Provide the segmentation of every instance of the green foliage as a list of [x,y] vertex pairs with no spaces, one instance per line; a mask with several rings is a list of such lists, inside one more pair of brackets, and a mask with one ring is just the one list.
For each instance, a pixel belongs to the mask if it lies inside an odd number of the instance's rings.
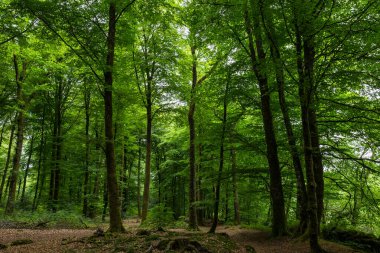
[[163,204],[158,204],[149,210],[148,216],[146,220],[142,225],[143,226],[149,227],[155,229],[163,229],[168,227],[171,226],[174,221],[173,211],[169,208],[167,207]]
[[54,213],[47,211],[39,210],[38,212],[22,211],[17,211],[11,216],[1,216],[0,223],[8,224],[14,223],[13,227],[28,228],[37,228],[43,227],[60,228],[80,228],[97,227],[95,226],[102,222],[95,219],[91,219],[85,218],[71,210],[67,211],[59,211]]

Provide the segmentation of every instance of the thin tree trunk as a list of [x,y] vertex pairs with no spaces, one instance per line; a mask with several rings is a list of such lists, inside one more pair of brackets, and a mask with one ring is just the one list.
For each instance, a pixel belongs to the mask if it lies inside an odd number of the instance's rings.
[[[203,144],[199,143],[198,148],[198,155],[199,155],[197,167],[197,172],[196,172],[198,176],[197,189],[197,201],[199,201],[199,202],[203,201],[202,179],[202,178],[200,175],[200,173],[202,169],[202,145]],[[197,207],[197,221],[199,225],[203,226],[204,224],[204,215],[205,205],[203,204]]]
[[116,28],[116,4],[114,0],[111,0],[109,4],[109,15],[107,45],[107,55],[106,66],[104,72],[105,83],[104,84],[104,112],[105,134],[105,143],[107,175],[107,183],[109,204],[110,216],[110,223],[109,232],[123,232],[125,230],[122,224],[120,205],[116,172],[115,157],[115,153],[113,133],[112,126],[113,122],[112,99],[113,71]]
[[22,191],[21,198],[21,202],[24,203],[25,201],[25,197],[26,183],[29,171],[30,164],[33,151],[33,147],[34,141],[35,136],[33,134],[30,143],[28,158],[24,175]]
[[313,153],[312,152],[313,158],[313,165],[316,187],[317,209],[318,227],[318,231],[320,234],[320,224],[323,216],[324,208],[324,180],[323,176],[324,172],[322,160],[322,154],[320,148],[319,133],[317,123],[316,112],[315,105],[309,109],[310,119],[310,123],[309,121],[310,126],[311,142]]
[[142,210],[142,221],[145,221],[147,217],[149,202],[150,179],[151,169],[151,159],[152,137],[152,92],[151,90],[152,80],[148,73],[147,72],[148,77],[146,95],[146,117],[147,121],[146,132],[146,144],[145,175]]
[[7,123],[8,118],[6,118],[2,126],[0,137],[0,148],[2,145],[3,140],[3,136],[5,128],[5,127]]
[[109,199],[107,183],[107,177],[104,181],[103,186],[103,204],[102,217],[102,221],[105,222],[105,219],[107,212],[108,205],[109,201],[108,201]]
[[86,144],[85,159],[85,163],[83,189],[83,208],[82,212],[85,217],[89,217],[89,196],[88,196],[90,192],[89,185],[89,176],[90,178],[89,171],[90,149],[90,138],[89,134],[90,118],[90,107],[91,95],[90,91],[88,87],[85,87],[84,95],[85,113],[85,130]]
[[3,172],[2,179],[0,187],[0,202],[1,202],[3,194],[4,186],[7,178],[7,174],[9,167],[9,165],[11,157],[12,146],[14,137],[15,125],[16,124],[12,124],[12,125],[9,142],[7,156],[5,166]]
[[[253,15],[253,32],[249,15],[248,10],[246,7],[245,16],[246,30],[249,41],[249,49],[252,69],[258,81],[261,97],[261,109],[264,126],[265,140],[267,148],[267,158],[269,166],[270,182],[270,193],[272,201],[272,232],[273,236],[280,236],[286,233],[286,220],[282,184],[281,172],[279,162],[278,154],[271,108],[270,93],[268,85],[268,81],[265,70],[261,69],[265,66],[266,57],[262,42],[259,16],[254,13]],[[256,1],[251,0],[252,9],[256,9]],[[253,33],[254,31],[256,49],[258,53],[257,59],[255,49],[253,38]]]
[[229,213],[229,184],[227,181],[225,189],[225,217],[224,222],[227,222],[228,221]]
[[197,220],[196,208],[195,204],[196,198],[196,177],[195,154],[195,122],[194,117],[196,105],[195,107],[195,97],[197,81],[197,68],[196,51],[195,46],[191,46],[191,52],[193,60],[192,67],[192,84],[190,102],[188,115],[189,131],[190,131],[189,138],[190,145],[189,152],[190,167],[189,170],[190,177],[189,178],[189,229],[198,229]]
[[235,225],[240,225],[240,213],[239,200],[238,193],[237,174],[237,170],[236,153],[236,149],[233,147],[231,150],[231,156],[232,182],[234,201],[234,221]]
[[32,207],[32,212],[36,210],[37,206],[37,199],[40,181],[41,173],[42,153],[44,149],[45,145],[45,112],[46,108],[44,105],[43,110],[43,111],[41,123],[41,136],[39,148],[38,163],[37,172],[37,176],[35,190]]
[[128,175],[126,178],[126,183],[125,181],[126,186],[124,191],[123,193],[123,197],[124,201],[125,211],[124,215],[127,216],[126,214],[128,209],[127,209],[130,203],[130,193],[131,187],[130,189],[131,179],[132,169],[134,162],[134,160],[132,159],[129,164],[128,169],[127,167]]
[[26,62],[23,62],[22,67],[21,73],[19,73],[19,68],[16,54],[13,58],[15,70],[15,78],[17,86],[17,92],[16,96],[19,104],[18,106],[17,127],[16,144],[16,148],[13,160],[13,166],[12,170],[10,174],[9,187],[8,199],[7,204],[5,210],[5,214],[9,215],[13,213],[15,201],[16,188],[20,166],[20,162],[22,153],[23,146],[24,132],[24,114],[25,104],[23,90],[23,82],[26,76],[26,70],[27,66]]
[[60,186],[61,188],[60,181],[60,175],[62,152],[62,115],[63,93],[63,85],[61,80],[59,80],[58,86],[56,90],[55,97],[55,109],[53,137],[52,152],[52,160],[53,166],[51,171],[50,186],[50,193],[51,209],[54,213],[58,210],[59,192]]
[[96,168],[95,175],[91,197],[89,199],[89,206],[88,208],[89,218],[94,218],[96,217],[97,209],[97,203],[99,202],[100,182],[100,178],[102,165],[103,157],[102,153],[100,151],[100,145],[101,141],[99,137],[98,128],[98,121],[95,121],[95,133],[96,143],[95,148],[96,152],[94,153],[98,155],[98,158],[96,162]]
[[221,138],[220,142],[219,165],[218,175],[216,187],[215,197],[213,222],[211,227],[209,231],[209,233],[215,233],[216,228],[218,224],[219,202],[220,204],[220,193],[221,181],[222,173],[224,165],[224,145],[226,128],[227,120],[227,114],[228,100],[227,96],[228,96],[230,78],[230,74],[228,72],[228,79],[226,85],[224,97],[223,109],[222,128]]
[[139,138],[138,145],[139,145],[138,156],[138,160],[137,183],[137,199],[138,215],[141,219],[141,181],[140,177],[141,173],[141,165],[142,153],[141,142],[141,138]]

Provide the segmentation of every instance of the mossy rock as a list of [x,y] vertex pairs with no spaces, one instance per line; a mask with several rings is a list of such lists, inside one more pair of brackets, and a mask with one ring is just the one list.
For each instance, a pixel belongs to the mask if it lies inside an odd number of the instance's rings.
[[16,240],[11,242],[11,246],[13,246],[24,245],[33,243],[33,241],[29,239],[18,239],[20,240]]

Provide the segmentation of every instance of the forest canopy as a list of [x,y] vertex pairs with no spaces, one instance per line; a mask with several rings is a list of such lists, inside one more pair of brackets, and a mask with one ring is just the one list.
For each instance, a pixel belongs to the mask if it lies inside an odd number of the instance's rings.
[[313,252],[320,252],[318,238],[323,227],[339,227],[380,235],[380,4],[378,0],[309,0],[128,0],[91,1],[77,0],[3,0],[0,4],[0,148],[0,210],[3,214],[16,216],[20,213],[71,212],[88,218],[108,220],[112,232],[125,231],[121,220],[130,217],[139,217],[144,221],[154,220],[152,213],[161,211],[170,214],[168,219],[186,221],[190,229],[197,229],[199,225],[210,225],[210,232],[215,232],[218,223],[243,224],[254,227],[270,227],[274,237],[289,233],[308,234]]

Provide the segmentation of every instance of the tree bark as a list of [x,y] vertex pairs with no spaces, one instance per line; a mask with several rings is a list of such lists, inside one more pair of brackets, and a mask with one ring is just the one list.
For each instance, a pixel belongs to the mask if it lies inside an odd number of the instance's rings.
[[89,185],[89,171],[90,149],[90,138],[89,134],[90,118],[90,107],[91,95],[90,91],[88,87],[85,87],[84,95],[85,115],[85,135],[86,141],[85,162],[84,174],[83,191],[83,208],[82,212],[85,217],[89,217],[89,196],[90,192]]
[[34,141],[35,136],[33,135],[32,135],[30,143],[29,152],[26,167],[24,175],[22,191],[21,198],[21,202],[24,203],[25,201],[25,197],[26,183],[29,171],[30,163],[31,163],[31,159],[33,151],[33,147]]
[[236,149],[233,147],[231,150],[231,160],[232,178],[232,182],[234,201],[234,221],[235,225],[240,225],[241,220],[240,219],[240,211],[239,202],[238,191],[237,174],[237,170],[236,153]]
[[222,173],[224,165],[224,145],[226,128],[227,120],[227,114],[228,100],[227,96],[228,96],[230,77],[228,72],[228,77],[226,85],[225,90],[223,105],[222,131],[221,136],[220,144],[219,161],[218,177],[217,180],[215,196],[213,222],[211,227],[209,231],[209,233],[215,233],[216,228],[218,224],[219,202],[220,204],[220,193],[221,181]]
[[319,133],[317,123],[316,112],[315,105],[309,110],[310,118],[310,127],[311,141],[313,153],[312,152],[313,160],[313,166],[315,178],[316,188],[317,207],[318,229],[319,234],[320,232],[320,224],[323,216],[324,210],[324,180],[323,176],[324,172],[322,160],[322,154],[320,148]]
[[0,136],[0,148],[2,146],[3,140],[3,136],[4,132],[7,122],[8,118],[7,117],[4,121],[4,124],[3,122]]
[[109,4],[109,15],[107,45],[107,55],[106,66],[104,72],[105,83],[104,84],[104,112],[105,134],[105,148],[106,156],[107,178],[108,197],[109,201],[110,223],[109,232],[122,232],[126,230],[123,227],[121,218],[120,201],[119,197],[116,172],[115,157],[113,130],[112,92],[113,78],[114,55],[116,28],[116,4],[114,0],[111,0]]
[[0,202],[1,202],[3,194],[3,192],[7,176],[9,165],[11,158],[12,146],[14,137],[15,125],[16,124],[12,124],[10,136],[7,155],[5,166],[3,172],[0,188]]
[[270,45],[271,56],[275,69],[276,79],[279,98],[279,102],[286,131],[289,148],[291,155],[296,177],[297,187],[297,200],[299,208],[299,218],[300,222],[298,230],[298,234],[302,234],[306,231],[307,225],[307,195],[304,176],[299,152],[297,146],[296,139],[294,135],[293,128],[290,118],[285,93],[285,86],[284,69],[281,57],[280,47],[277,42],[277,37],[273,22],[273,18],[270,11],[266,10],[262,0],[260,2],[261,14],[263,19],[263,23],[267,22],[266,31],[267,38]]
[[152,138],[152,86],[151,88],[152,82],[152,78],[147,70],[147,77],[148,77],[146,93],[146,118],[147,122],[146,131],[146,147],[145,168],[145,172],[144,191],[143,195],[142,216],[142,221],[145,221],[147,217],[149,202],[150,179],[151,169],[151,160]]
[[[312,38],[303,38],[296,24],[296,39],[297,61],[299,77],[299,93],[301,108],[301,113],[303,133],[305,163],[306,171],[307,185],[308,207],[307,211],[309,220],[308,225],[308,233],[310,240],[310,246],[313,253],[323,252],[323,251],[319,244],[318,239],[319,229],[317,209],[318,203],[317,205],[316,187],[314,171],[313,151],[310,124],[310,107],[313,106],[313,93],[312,95],[314,59],[315,54],[313,45]],[[303,60],[302,57],[302,41],[303,43]]]
[[194,117],[196,105],[195,100],[196,87],[198,79],[197,78],[197,69],[196,50],[195,46],[191,46],[191,52],[193,60],[192,65],[192,83],[190,99],[189,110],[188,114],[189,132],[189,140],[190,144],[189,151],[189,160],[190,164],[189,171],[189,227],[191,229],[198,229],[197,220],[196,208],[195,204],[196,198],[196,176],[195,153],[195,122]]
[[18,104],[17,129],[16,140],[16,148],[13,160],[13,168],[10,175],[9,184],[9,188],[8,199],[7,204],[5,210],[5,214],[9,215],[13,213],[15,200],[16,188],[20,166],[20,161],[22,153],[24,136],[24,115],[25,103],[23,91],[23,82],[26,76],[27,63],[23,61],[21,73],[19,73],[19,69],[17,57],[15,54],[13,58],[14,63],[15,73],[15,77],[17,88],[16,96]]
[[52,164],[50,182],[50,189],[49,193],[50,199],[50,207],[53,212],[56,212],[58,209],[59,191],[60,185],[60,173],[62,153],[62,117],[63,109],[62,111],[63,101],[63,87],[62,80],[58,80],[58,87],[56,88],[55,95],[54,121],[53,130],[53,135],[52,140],[53,138],[52,149]]
[[44,105],[43,110],[43,111],[41,123],[41,134],[38,155],[38,159],[37,176],[35,189],[32,207],[32,211],[35,211],[37,207],[37,199],[40,182],[41,174],[42,154],[43,151],[46,144],[45,143],[45,112],[46,108]]
[[[249,50],[252,70],[254,73],[258,81],[261,97],[261,110],[263,119],[265,138],[267,149],[266,153],[269,166],[270,182],[270,193],[272,201],[272,232],[273,236],[280,236],[286,234],[286,221],[285,210],[282,186],[282,181],[276,141],[272,113],[271,108],[270,93],[268,85],[268,80],[264,69],[266,58],[262,43],[261,32],[259,18],[257,15],[253,14],[253,30],[252,32],[252,27],[247,8],[246,7],[245,16],[246,31],[249,41]],[[253,38],[253,32],[254,31],[256,50],[257,48],[258,58],[256,55]],[[252,9],[256,9],[255,1],[251,0]]]
[[137,199],[138,215],[140,219],[141,217],[141,182],[140,178],[141,172],[141,165],[142,153],[141,142],[141,138],[139,138],[138,145],[139,145],[138,156],[138,161],[137,185]]

